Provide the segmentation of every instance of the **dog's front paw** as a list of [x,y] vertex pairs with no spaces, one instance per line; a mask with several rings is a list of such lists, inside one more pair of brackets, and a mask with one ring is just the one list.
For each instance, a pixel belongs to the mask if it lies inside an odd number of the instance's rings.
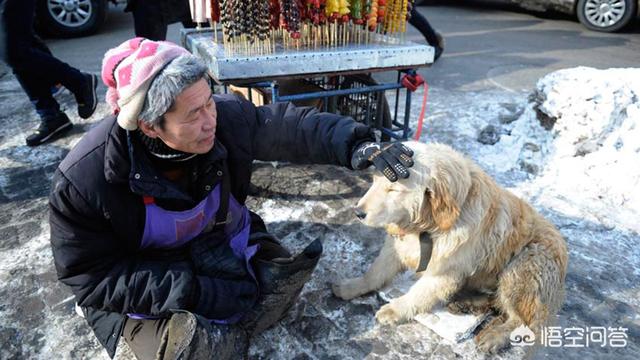
[[475,337],[475,341],[480,351],[489,354],[495,354],[497,353],[508,345],[508,338],[497,334],[487,333]]
[[353,279],[348,279],[340,281],[336,283],[332,284],[332,290],[334,295],[344,300],[350,300],[363,294],[367,292],[367,291],[363,289],[362,282],[361,278],[355,278]]
[[501,318],[497,317],[487,324],[474,338],[475,341],[479,349],[483,352],[490,354],[495,354],[509,345],[510,334],[514,327],[503,324],[501,324]]
[[393,302],[385,305],[380,308],[375,315],[377,320],[380,324],[387,325],[392,325],[400,323],[406,321],[407,319]]

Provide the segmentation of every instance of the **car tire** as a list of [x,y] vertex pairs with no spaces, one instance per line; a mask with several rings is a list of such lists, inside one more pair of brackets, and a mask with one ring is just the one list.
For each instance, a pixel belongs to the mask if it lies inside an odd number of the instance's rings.
[[591,30],[603,32],[615,32],[620,30],[630,23],[634,18],[637,12],[637,0],[579,0],[576,7],[576,13],[579,20],[584,26]]
[[95,33],[104,23],[106,19],[108,7],[108,0],[38,0],[36,12],[36,25],[39,32],[54,36],[65,37],[75,37],[89,35]]

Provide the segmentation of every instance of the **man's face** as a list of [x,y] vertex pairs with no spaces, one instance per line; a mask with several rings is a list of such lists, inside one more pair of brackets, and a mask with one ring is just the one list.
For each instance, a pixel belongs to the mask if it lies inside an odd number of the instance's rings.
[[173,109],[164,114],[165,121],[163,129],[157,126],[151,129],[151,134],[143,127],[143,131],[150,137],[159,137],[165,144],[174,149],[188,153],[203,154],[211,150],[214,144],[217,119],[216,107],[208,84],[205,79],[202,79],[187,88],[177,96]]

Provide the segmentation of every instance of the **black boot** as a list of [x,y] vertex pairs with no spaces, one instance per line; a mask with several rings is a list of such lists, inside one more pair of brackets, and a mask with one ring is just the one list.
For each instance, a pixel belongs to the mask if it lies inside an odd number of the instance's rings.
[[221,360],[232,359],[243,359],[248,357],[249,341],[246,331],[241,327],[234,325],[216,325],[201,316],[188,312],[178,312],[172,316],[163,335],[156,359],[161,360],[173,360],[177,359],[186,360],[217,359]]
[[322,243],[318,239],[309,244],[297,257],[283,258],[278,258],[271,260],[255,259],[254,268],[260,288],[260,294],[257,305],[242,319],[239,325],[246,329],[250,337],[263,331],[271,326],[281,319],[297,299],[304,285],[309,279],[319,260],[322,250]]
[[36,146],[42,144],[71,129],[73,125],[72,124],[67,116],[64,112],[59,111],[57,114],[50,117],[43,117],[40,124],[33,134],[29,135],[26,139],[26,144],[29,146]]

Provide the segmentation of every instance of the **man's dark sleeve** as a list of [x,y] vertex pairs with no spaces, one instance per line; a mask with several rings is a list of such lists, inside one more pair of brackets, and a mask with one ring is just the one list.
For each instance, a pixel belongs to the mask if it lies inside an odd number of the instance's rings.
[[[216,297],[225,295],[215,293],[219,288],[213,279],[195,275],[191,261],[187,258],[146,259],[134,249],[130,249],[117,238],[111,229],[109,222],[87,203],[78,190],[58,171],[54,178],[53,190],[50,196],[50,214],[51,242],[55,265],[59,280],[71,288],[80,306],[121,313],[136,313],[150,315],[167,315],[170,309],[201,310],[203,316],[214,318],[218,318],[214,302]],[[213,295],[205,300],[201,298],[200,293]],[[246,309],[232,309],[242,311]]]
[[334,114],[319,112],[316,108],[306,107],[296,107],[290,103],[278,103],[256,108],[253,138],[253,152],[255,159],[267,161],[288,161],[296,163],[331,164],[350,167],[350,160],[352,151],[355,145],[364,141],[375,141],[375,136],[369,127],[361,123],[355,122],[352,118]]

